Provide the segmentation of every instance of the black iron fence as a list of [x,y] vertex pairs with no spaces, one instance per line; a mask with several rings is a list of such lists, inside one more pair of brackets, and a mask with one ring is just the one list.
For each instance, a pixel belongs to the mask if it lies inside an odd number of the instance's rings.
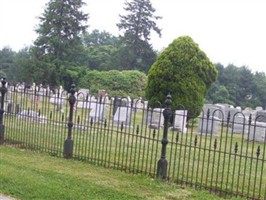
[[1,93],[0,122],[0,142],[9,145],[46,152],[55,156],[82,160],[99,165],[135,173],[141,173],[156,177],[180,184],[192,186],[196,188],[209,190],[221,196],[240,196],[251,199],[266,199],[266,193],[266,117],[252,111],[239,111],[215,106],[205,107],[201,115],[195,118],[189,117],[189,111],[182,107],[178,110],[171,111],[171,95],[166,96],[165,107],[150,108],[147,102],[140,99],[134,100],[127,98],[112,98],[107,96],[95,98],[87,94],[75,92],[74,85],[69,93],[60,90],[52,92],[47,88],[29,88],[29,89],[14,87],[5,88],[5,81],[2,81]]

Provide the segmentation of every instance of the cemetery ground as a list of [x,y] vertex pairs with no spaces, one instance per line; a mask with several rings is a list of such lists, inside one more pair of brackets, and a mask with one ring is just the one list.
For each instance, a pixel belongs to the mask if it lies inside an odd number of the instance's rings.
[[[172,182],[177,182],[184,186],[200,185],[200,189],[211,187],[213,188],[217,187],[228,192],[233,191],[245,192],[249,191],[250,195],[264,195],[258,183],[266,185],[266,177],[261,175],[261,173],[266,174],[266,169],[261,161],[252,158],[252,155],[256,153],[256,149],[259,144],[247,142],[243,142],[243,136],[239,134],[234,135],[228,134],[226,129],[221,130],[223,135],[219,135],[219,140],[224,142],[217,142],[218,150],[214,150],[213,146],[215,142],[216,138],[211,136],[197,136],[198,145],[194,146],[196,133],[193,133],[193,127],[189,127],[188,134],[183,134],[169,131],[169,142],[167,146],[167,155],[166,157],[169,161],[169,166],[168,172]],[[141,172],[148,176],[156,174],[156,167],[158,159],[160,156],[161,137],[162,137],[160,130],[140,130],[138,134],[134,128],[121,129],[118,127],[107,128],[102,124],[94,124],[85,130],[81,129],[73,129],[74,151],[74,158],[91,164],[135,173]],[[48,121],[45,123],[38,123],[25,119],[18,119],[14,116],[6,116],[6,131],[10,133],[6,139],[8,144],[17,147],[44,152],[57,157],[61,157],[67,130],[65,122],[61,123],[61,119]],[[247,158],[234,154],[234,152],[236,142],[243,145],[239,147],[240,155],[245,154]],[[136,119],[141,125],[140,115]]]
[[[210,191],[229,198],[236,195],[259,199],[265,197],[266,174],[265,157],[266,147],[264,143],[250,141],[245,138],[246,134],[232,133],[229,126],[217,126],[217,133],[203,134],[198,131],[200,120],[189,124],[186,131],[173,131],[169,127],[168,136],[168,142],[166,150],[166,158],[168,162],[168,173],[167,178],[170,183],[178,183],[176,187],[190,187]],[[134,174],[141,174],[146,177],[156,177],[157,163],[161,155],[161,142],[163,135],[162,119],[160,111],[157,113],[158,119],[155,127],[149,125],[148,109],[136,109],[129,106],[119,109],[114,113],[114,107],[112,103],[107,103],[104,109],[100,109],[101,103],[95,103],[83,108],[75,107],[72,130],[72,137],[74,144],[73,157],[76,161],[84,161],[84,165],[94,165],[119,170],[118,172],[124,171]],[[5,145],[49,154],[55,157],[63,157],[64,143],[68,134],[69,107],[67,102],[61,105],[51,104],[50,96],[41,96],[37,104],[33,95],[25,93],[16,93],[10,96],[13,106],[5,108],[7,112],[4,117],[5,131]],[[209,128],[216,124],[213,120],[209,125]],[[117,111],[118,115],[118,124],[115,124]],[[96,109],[92,118],[92,109]],[[18,113],[16,105],[20,108]],[[202,128],[208,129],[208,125]],[[95,198],[102,199],[96,196]]]
[[15,199],[27,200],[32,199],[52,199],[56,200],[67,199],[76,199],[80,200],[95,199],[113,199],[117,200],[124,199],[177,199],[175,200],[184,199],[200,199],[204,200],[209,199],[223,199],[209,193],[208,191],[201,191],[188,188],[182,188],[175,184],[168,184],[156,179],[152,179],[143,175],[136,175],[124,173],[120,171],[93,165],[75,160],[69,160],[58,158],[42,153],[15,148],[8,146],[0,146],[0,192]]

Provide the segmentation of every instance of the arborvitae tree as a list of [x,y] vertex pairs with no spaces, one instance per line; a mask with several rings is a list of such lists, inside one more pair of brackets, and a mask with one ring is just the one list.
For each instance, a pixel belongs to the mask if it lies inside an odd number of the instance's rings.
[[197,44],[188,36],[183,36],[175,40],[160,54],[148,73],[148,81],[146,89],[146,97],[149,101],[151,106],[155,106],[157,101],[164,103],[167,94],[170,93],[172,96],[172,109],[175,110],[180,109],[180,104],[186,107],[189,111],[189,117],[195,117],[199,115],[204,102],[204,98],[208,89],[217,77],[217,71],[215,67],[211,62],[204,52],[200,50]]
[[40,18],[40,24],[36,30],[38,37],[35,41],[31,53],[33,60],[34,66],[39,73],[34,75],[33,79],[38,83],[43,77],[45,82],[55,86],[59,84],[68,85],[71,80],[80,66],[84,65],[86,59],[84,58],[85,52],[81,39],[81,33],[85,32],[87,27],[86,23],[88,18],[88,14],[85,14],[80,10],[85,3],[81,0],[50,0],[46,5],[44,12]]
[[128,66],[123,66],[127,69],[138,69],[142,71],[146,71],[147,72],[151,65],[154,61],[156,59],[156,55],[152,47],[149,43],[151,31],[155,31],[161,37],[161,29],[157,27],[155,20],[162,18],[153,14],[156,10],[152,7],[150,0],[133,0],[131,1],[126,1],[124,9],[128,14],[124,15],[120,15],[120,23],[117,24],[119,30],[125,30],[123,41],[125,47],[121,51],[121,53],[127,53],[127,56],[123,58],[125,58],[126,62],[121,64],[124,65],[128,62]]

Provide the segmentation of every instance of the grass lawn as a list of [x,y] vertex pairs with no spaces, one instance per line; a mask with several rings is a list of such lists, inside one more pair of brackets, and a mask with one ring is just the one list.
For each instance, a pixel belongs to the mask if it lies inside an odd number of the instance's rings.
[[111,200],[114,199],[172,199],[222,199],[213,195],[206,191],[197,191],[190,188],[182,188],[175,184],[167,184],[142,175],[138,175],[128,174],[120,171],[101,167],[78,161],[62,159],[50,156],[43,153],[31,152],[16,148],[4,146],[0,146],[0,193],[10,196],[16,199],[27,200],[40,199],[59,200],[74,199],[72,200],[105,199]]

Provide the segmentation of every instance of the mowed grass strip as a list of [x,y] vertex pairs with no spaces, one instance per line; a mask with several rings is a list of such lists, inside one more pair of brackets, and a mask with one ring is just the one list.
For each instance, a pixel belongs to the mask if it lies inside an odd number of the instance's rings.
[[175,184],[167,184],[161,181],[140,175],[127,174],[121,171],[94,166],[84,162],[62,159],[43,154],[5,146],[0,146],[0,193],[22,200],[43,199],[64,200],[71,199],[75,200],[102,199],[161,199],[221,199],[205,191],[197,191],[187,188],[183,189],[179,186]]

